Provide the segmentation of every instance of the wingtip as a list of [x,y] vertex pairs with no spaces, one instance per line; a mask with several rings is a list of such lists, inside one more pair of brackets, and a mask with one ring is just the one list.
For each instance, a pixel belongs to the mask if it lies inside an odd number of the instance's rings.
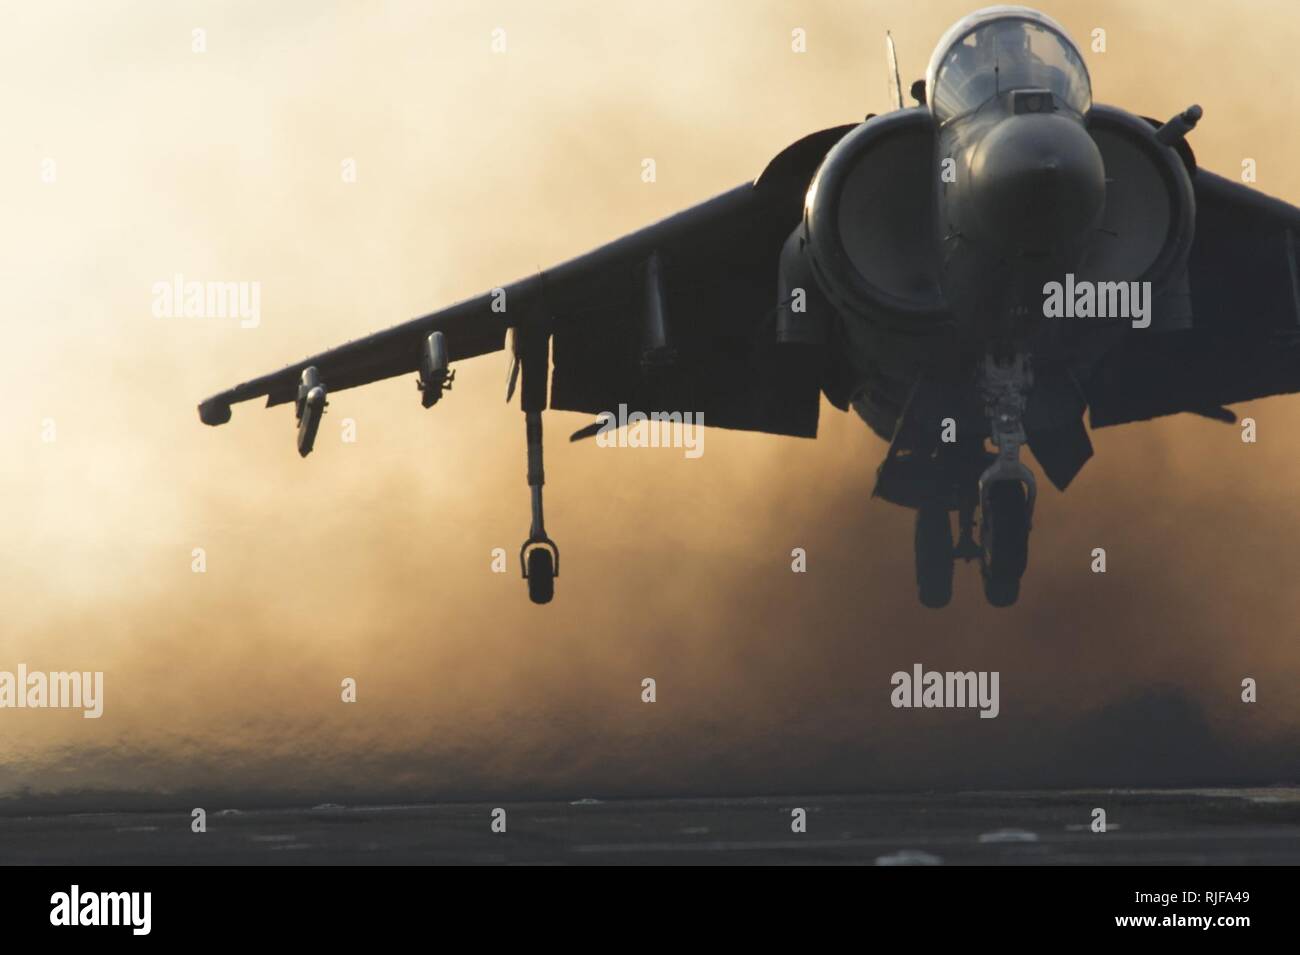
[[231,419],[232,413],[229,403],[216,398],[211,398],[201,402],[198,406],[199,417],[202,423],[211,426],[216,426],[226,423]]

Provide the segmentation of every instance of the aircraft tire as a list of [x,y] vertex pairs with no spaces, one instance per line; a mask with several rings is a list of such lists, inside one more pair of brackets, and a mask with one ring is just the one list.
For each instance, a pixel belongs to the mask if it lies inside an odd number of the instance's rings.
[[989,489],[988,512],[983,515],[981,538],[984,555],[982,568],[986,600],[993,606],[1004,607],[1014,604],[1018,600],[1020,579],[1026,569],[1028,556],[1029,518],[1025,487],[1018,481],[999,481]]
[[554,569],[552,555],[548,547],[536,547],[527,553],[528,587],[530,600],[536,604],[546,604],[552,600],[554,593]]
[[948,605],[952,596],[954,561],[950,519],[946,508],[930,506],[918,509],[915,524],[915,562],[916,578],[920,603],[929,608],[937,609]]

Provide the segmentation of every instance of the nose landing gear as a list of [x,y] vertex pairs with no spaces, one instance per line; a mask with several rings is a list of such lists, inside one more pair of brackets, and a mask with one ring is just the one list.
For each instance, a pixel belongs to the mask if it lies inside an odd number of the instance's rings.
[[[1008,357],[987,356],[980,382],[996,455],[979,445],[969,445],[948,461],[951,469],[933,483],[937,491],[917,506],[914,542],[916,579],[920,603],[929,608],[942,608],[951,601],[955,560],[979,561],[986,600],[995,607],[1008,607],[1018,600],[1020,580],[1027,566],[1029,534],[1037,484],[1033,473],[1020,460],[1020,448],[1027,442],[1022,417],[1032,379],[1026,355],[1014,352]],[[954,545],[950,510],[957,510],[958,539]]]
[[1017,351],[1006,359],[991,354],[986,356],[982,384],[992,440],[997,449],[997,458],[979,478],[981,571],[986,598],[992,606],[1005,607],[1014,604],[1018,598],[1020,579],[1027,565],[1028,539],[1036,496],[1035,475],[1020,461],[1020,450],[1027,440],[1023,422],[1027,392],[1033,383],[1027,355]]

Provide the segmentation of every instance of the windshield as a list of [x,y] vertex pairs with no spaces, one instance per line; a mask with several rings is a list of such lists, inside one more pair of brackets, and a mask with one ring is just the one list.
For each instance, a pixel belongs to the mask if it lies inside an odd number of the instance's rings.
[[934,116],[941,123],[973,111],[999,93],[1015,89],[1038,88],[1051,90],[1058,102],[1079,113],[1085,113],[1091,105],[1090,83],[1086,68],[1072,44],[1061,34],[1045,25],[1021,18],[1002,18],[987,21],[966,33],[944,52],[932,81],[929,97]]

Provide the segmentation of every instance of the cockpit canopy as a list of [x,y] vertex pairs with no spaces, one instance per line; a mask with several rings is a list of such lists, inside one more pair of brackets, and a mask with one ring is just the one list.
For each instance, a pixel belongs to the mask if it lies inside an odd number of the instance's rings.
[[1062,27],[1041,13],[1023,7],[1001,6],[980,10],[954,25],[941,39],[931,59],[927,73],[927,99],[935,119],[941,124],[976,110],[994,96],[1013,89],[1047,89],[1059,104],[1081,114],[1091,107],[1090,79],[1086,66]]

